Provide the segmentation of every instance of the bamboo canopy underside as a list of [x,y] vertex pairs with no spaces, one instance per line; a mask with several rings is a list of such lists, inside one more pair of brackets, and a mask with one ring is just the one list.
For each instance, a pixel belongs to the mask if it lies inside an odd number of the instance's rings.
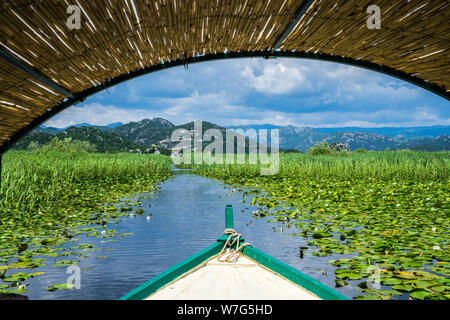
[[[0,4],[0,154],[5,148],[52,115],[121,79],[125,80],[130,77],[178,61],[178,65],[205,56],[242,53],[246,56],[282,53],[312,57],[325,57],[329,60],[345,61],[394,75],[420,85],[450,100],[450,50],[450,2],[446,0],[421,1],[415,0],[379,0],[375,2],[381,9],[381,29],[369,29],[366,24],[368,17],[367,8],[375,3],[371,0],[350,1],[342,0],[156,0],[98,0],[94,1],[36,0],[3,0]],[[66,23],[69,17],[68,7],[74,4],[81,8],[81,29],[69,29]]]

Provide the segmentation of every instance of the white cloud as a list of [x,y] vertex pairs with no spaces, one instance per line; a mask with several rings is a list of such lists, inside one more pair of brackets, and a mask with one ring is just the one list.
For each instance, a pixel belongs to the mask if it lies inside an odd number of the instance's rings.
[[266,94],[287,94],[292,92],[295,90],[298,92],[312,91],[313,87],[304,74],[306,68],[299,66],[295,67],[287,66],[282,61],[274,64],[270,63],[262,66],[262,72],[258,75],[256,73],[255,66],[246,65],[240,75],[246,80],[247,85],[259,92]]
[[46,123],[46,125],[60,127],[86,122],[99,125],[104,125],[114,122],[125,122],[135,121],[145,118],[161,117],[178,124],[199,119],[225,125],[272,123],[278,125],[342,126],[346,125],[363,126],[408,125],[428,125],[449,123],[449,115],[447,105],[432,94],[425,94],[424,90],[386,76],[360,68],[326,62],[295,59],[279,59],[275,60],[255,59],[243,59],[194,64],[187,71],[181,67],[167,70],[137,78],[109,90],[109,94],[103,93],[90,98],[87,103],[72,107]]
[[[164,99],[168,107],[162,110],[152,109],[121,108],[111,105],[104,105],[97,103],[71,107],[49,121],[44,125],[61,128],[80,123],[86,122],[97,125],[105,125],[116,122],[126,123],[147,118],[162,117],[176,124],[180,124],[196,120],[202,120],[212,122],[221,125],[237,125],[266,124],[322,127],[342,127],[349,126],[370,127],[393,126],[414,126],[444,124],[450,124],[450,118],[440,118],[427,107],[413,109],[406,113],[402,110],[379,110],[371,112],[339,111],[329,111],[319,110],[315,112],[286,112],[274,110],[262,110],[258,107],[233,104],[225,96],[215,95],[201,95],[197,93],[192,96],[178,99]],[[209,108],[204,105],[210,101]]]
[[111,123],[120,122],[125,123],[140,120],[144,118],[152,118],[158,115],[153,110],[145,109],[127,109],[121,108],[111,105],[103,105],[99,103],[86,103],[88,104],[78,105],[65,110],[45,123],[46,126],[61,128],[85,122],[95,125],[106,125]]

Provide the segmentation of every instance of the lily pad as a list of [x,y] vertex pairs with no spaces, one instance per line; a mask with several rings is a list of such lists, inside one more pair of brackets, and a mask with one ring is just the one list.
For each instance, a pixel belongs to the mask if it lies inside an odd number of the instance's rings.
[[52,292],[58,291],[61,290],[70,290],[76,287],[75,286],[74,284],[63,283],[65,284],[59,284],[46,287],[46,290]]
[[399,284],[392,286],[392,288],[399,291],[410,292],[414,290],[414,287],[411,285],[406,285],[408,284],[402,285],[403,284]]
[[423,290],[417,290],[410,293],[410,297],[421,300],[423,300],[428,297],[431,293],[427,291]]
[[65,267],[73,265],[77,265],[80,261],[76,260],[61,260],[59,261],[55,261],[53,265],[53,267]]
[[354,298],[354,299],[359,300],[384,300],[382,296],[378,295],[360,295],[355,297]]

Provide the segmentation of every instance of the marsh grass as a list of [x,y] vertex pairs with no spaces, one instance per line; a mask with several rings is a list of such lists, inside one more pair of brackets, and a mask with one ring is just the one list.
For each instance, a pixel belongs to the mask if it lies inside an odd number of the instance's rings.
[[[334,155],[318,155],[295,153],[280,154],[280,168],[278,174],[273,178],[295,176],[305,178],[361,179],[374,178],[385,180],[404,179],[402,180],[425,181],[447,180],[450,175],[450,152],[420,152],[407,150],[394,152],[380,152],[372,151],[363,153],[359,152],[352,152],[338,153]],[[261,164],[248,164],[242,165],[234,165],[218,164],[210,165],[204,164],[191,166],[196,173],[207,175],[211,174],[219,178],[228,176],[253,177],[260,176]]]
[[[28,288],[21,282],[43,273],[17,273],[17,270],[32,269],[45,265],[48,258],[72,256],[77,259],[87,256],[81,252],[57,252],[60,246],[69,241],[76,240],[76,235],[85,234],[89,237],[109,238],[114,237],[122,237],[129,234],[115,234],[115,230],[106,228],[111,223],[117,223],[119,218],[127,213],[129,209],[121,210],[117,206],[129,204],[128,197],[137,193],[155,193],[158,184],[171,175],[171,158],[159,155],[123,154],[107,154],[89,153],[92,149],[89,145],[71,141],[54,141],[53,144],[37,148],[33,151],[9,151],[2,158],[2,181],[0,193],[0,294],[24,294]],[[63,289],[57,286],[48,288],[49,291]],[[79,260],[68,260],[64,263],[72,264]],[[139,205],[139,201],[134,200],[135,205]],[[41,258],[31,259],[37,256]]]
[[64,211],[91,210],[98,205],[122,195],[151,189],[170,174],[170,157],[157,155],[123,154],[104,154],[80,152],[81,153],[50,151],[12,151],[5,154],[2,161],[2,179],[0,195],[0,226],[7,224],[27,226],[32,226],[40,223],[42,215],[51,216],[57,219],[65,219]]

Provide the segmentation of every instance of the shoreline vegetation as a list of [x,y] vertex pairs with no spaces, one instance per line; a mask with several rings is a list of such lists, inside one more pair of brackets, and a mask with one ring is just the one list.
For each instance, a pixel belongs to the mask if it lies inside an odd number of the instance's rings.
[[[362,293],[354,299],[385,299],[404,294],[413,299],[450,299],[450,247],[449,243],[450,187],[450,152],[386,151],[368,151],[362,150],[337,152],[322,144],[306,153],[281,153],[279,171],[276,175],[260,176],[261,165],[241,164],[214,164],[182,165],[176,167],[191,168],[193,173],[223,181],[243,193],[243,202],[249,201],[260,209],[251,213],[254,218],[271,217],[269,221],[283,228],[290,236],[307,238],[309,247],[299,247],[299,259],[308,253],[322,258],[335,254],[345,254],[345,258],[328,261],[332,265],[338,267],[335,272],[336,286],[357,285]],[[104,154],[94,153],[91,145],[78,141],[60,140],[32,151],[9,151],[3,156],[0,210],[0,294],[19,294],[27,292],[22,282],[40,274],[23,272],[45,264],[47,256],[56,257],[83,254],[79,252],[59,252],[60,246],[81,234],[110,238],[117,235],[108,227],[123,215],[128,215],[133,208],[112,206],[120,202],[121,198],[139,193],[154,193],[159,184],[171,176],[171,158],[163,155],[135,154]],[[383,288],[372,288],[367,279],[377,280]],[[65,285],[54,285],[47,290],[68,289]],[[80,245],[78,249],[93,250],[92,245]],[[62,260],[61,265],[71,265],[72,260]],[[81,228],[88,225],[98,225],[93,228]],[[138,208],[134,214],[143,214]]]
[[[154,193],[160,183],[171,176],[171,158],[160,155],[138,154],[108,154],[90,153],[92,145],[78,141],[59,141],[55,146],[48,145],[34,151],[10,151],[4,154],[2,161],[2,180],[0,197],[0,294],[20,294],[26,292],[26,287],[20,282],[39,275],[23,273],[27,269],[31,269],[45,264],[45,258],[32,259],[41,255],[54,257],[67,256],[69,252],[57,252],[60,246],[71,240],[76,236],[85,233],[93,236],[109,238],[116,236],[113,229],[106,229],[109,223],[117,223],[115,220],[134,208],[113,206],[121,202],[121,198],[138,193]],[[88,225],[98,225],[98,229],[94,228],[81,228]],[[137,209],[135,214],[142,214]],[[72,252],[75,256],[80,253]]]

